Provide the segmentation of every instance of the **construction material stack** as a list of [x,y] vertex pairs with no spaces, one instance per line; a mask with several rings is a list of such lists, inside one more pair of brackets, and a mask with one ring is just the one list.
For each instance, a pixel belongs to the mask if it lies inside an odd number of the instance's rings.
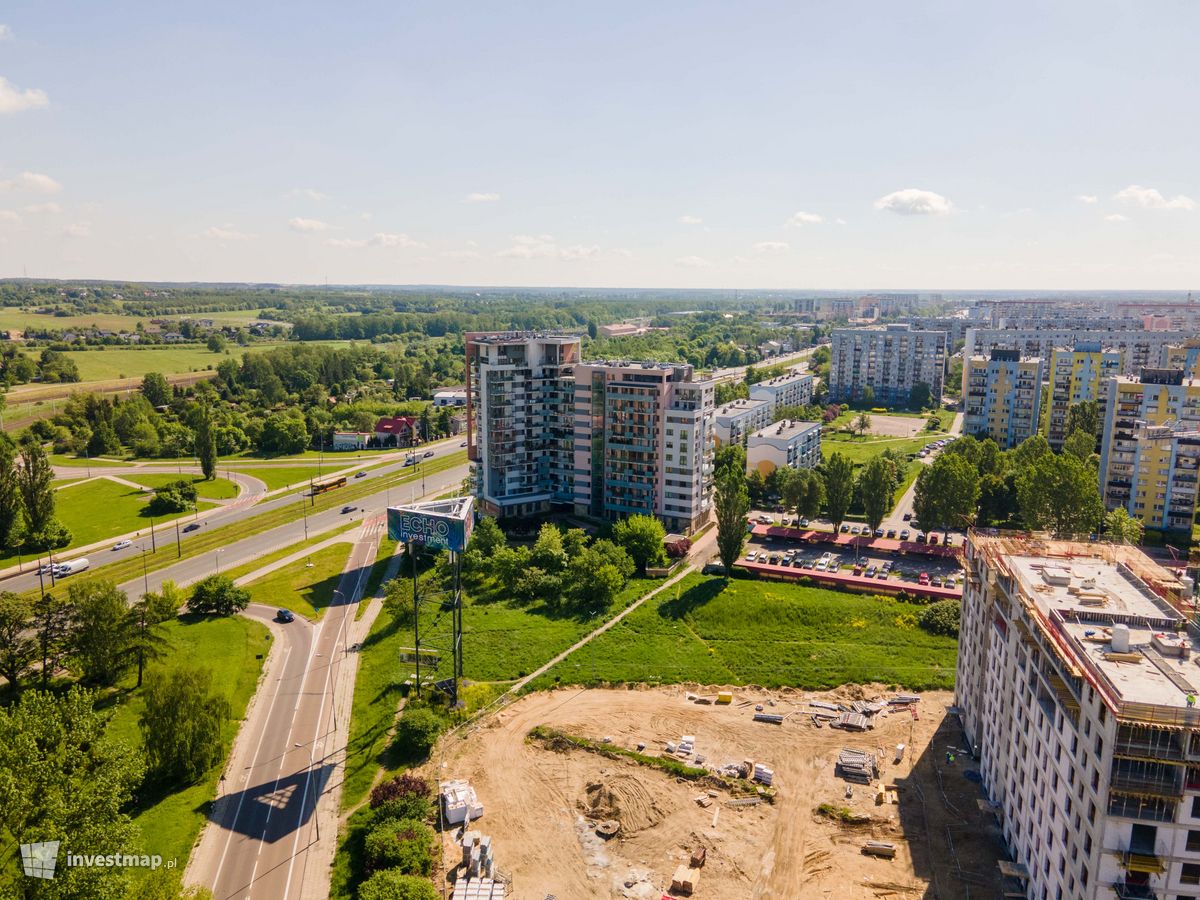
[[851,782],[862,784],[869,784],[878,777],[878,763],[875,755],[861,751],[847,748],[840,751],[835,768],[835,775]]

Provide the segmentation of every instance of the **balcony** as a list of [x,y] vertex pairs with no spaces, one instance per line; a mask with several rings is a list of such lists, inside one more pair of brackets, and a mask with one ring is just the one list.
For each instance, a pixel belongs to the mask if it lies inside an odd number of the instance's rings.
[[1116,897],[1120,900],[1159,900],[1160,894],[1152,887],[1146,884],[1138,884],[1122,882],[1112,883],[1111,887]]

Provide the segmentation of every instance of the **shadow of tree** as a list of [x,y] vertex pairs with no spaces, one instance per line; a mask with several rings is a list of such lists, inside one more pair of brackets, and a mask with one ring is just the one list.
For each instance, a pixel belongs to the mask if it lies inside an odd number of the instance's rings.
[[658,614],[664,618],[673,619],[682,619],[696,609],[715,599],[725,588],[728,582],[723,576],[704,581],[675,596],[660,603],[658,607]]

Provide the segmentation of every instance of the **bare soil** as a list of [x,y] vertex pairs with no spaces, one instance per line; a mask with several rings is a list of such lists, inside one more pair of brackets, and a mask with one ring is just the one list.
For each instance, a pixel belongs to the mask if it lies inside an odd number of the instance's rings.
[[926,419],[918,417],[870,415],[871,426],[868,430],[869,434],[881,436],[896,437],[913,437],[926,428]]
[[[876,728],[859,734],[815,726],[805,711],[811,698],[833,703],[893,696],[881,686],[848,685],[831,692],[767,691],[737,688],[732,706],[696,703],[686,687],[542,692],[530,695],[487,718],[469,732],[447,736],[434,754],[430,778],[469,778],[486,810],[473,827],[492,837],[497,867],[512,879],[513,898],[636,898],[656,900],[669,889],[672,874],[699,847],[708,852],[694,898],[847,898],[978,898],[999,896],[999,834],[994,817],[980,809],[981,788],[963,774],[974,765],[961,749],[951,765],[946,752],[962,744],[957,722],[945,712],[953,697],[944,691],[923,693],[915,716],[903,710],[876,717]],[[709,767],[752,760],[774,769],[775,802],[733,807],[725,790],[709,798],[710,785],[684,781],[656,768],[579,749],[555,750],[526,736],[537,724],[632,750],[644,742],[646,755],[658,755],[684,735],[695,735],[695,749]],[[834,763],[842,747],[877,753],[881,764],[881,779],[871,786],[849,784],[834,775]],[[888,860],[862,855],[867,839],[895,843],[896,858]],[[462,858],[455,829],[443,835],[447,871]],[[790,714],[782,726],[752,722],[757,703],[767,712]],[[826,803],[867,823],[854,825],[815,812]],[[618,820],[620,832],[606,841],[595,828],[603,820]],[[898,803],[876,803],[880,788],[895,785]],[[715,699],[717,689],[692,687],[690,692]],[[896,744],[907,745],[901,763],[894,764]]]

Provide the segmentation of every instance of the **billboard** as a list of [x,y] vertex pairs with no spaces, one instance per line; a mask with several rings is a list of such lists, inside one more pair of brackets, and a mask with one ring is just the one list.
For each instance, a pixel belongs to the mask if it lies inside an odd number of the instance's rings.
[[399,542],[420,544],[430,549],[461,552],[466,548],[473,526],[472,497],[409,506],[388,508],[388,533],[390,538]]

